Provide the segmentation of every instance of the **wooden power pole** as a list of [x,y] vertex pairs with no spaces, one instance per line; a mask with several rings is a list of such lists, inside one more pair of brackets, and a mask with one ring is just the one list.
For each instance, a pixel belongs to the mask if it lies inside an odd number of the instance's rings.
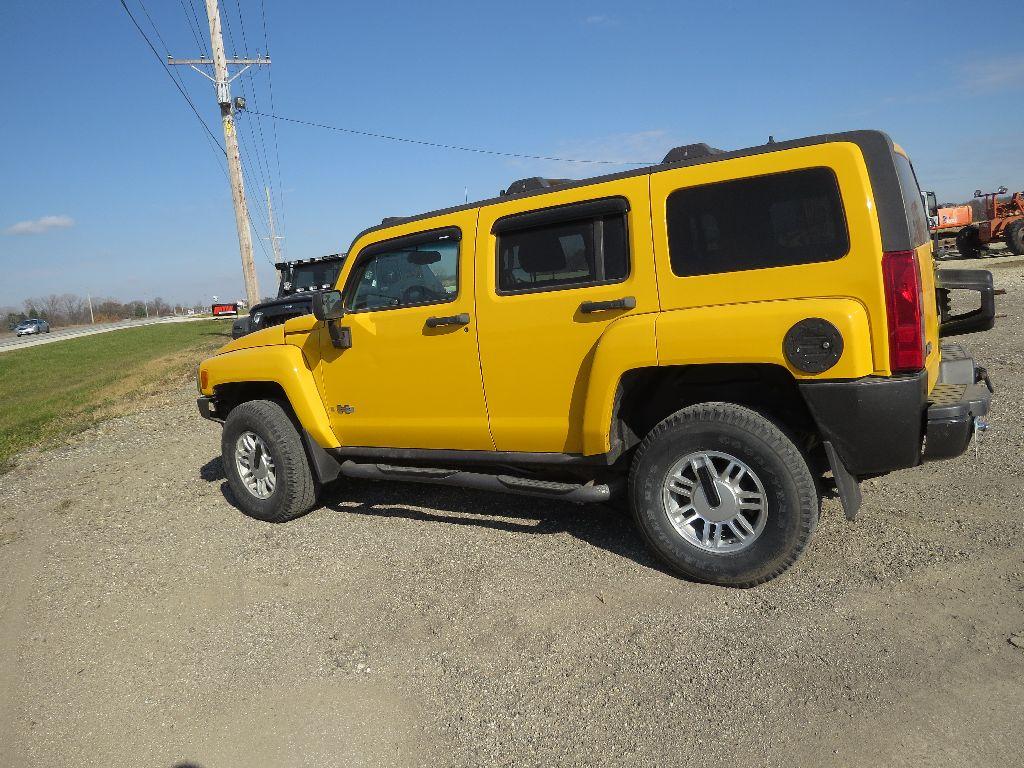
[[[253,254],[253,244],[244,186],[244,181],[234,118],[234,107],[230,92],[230,83],[253,65],[268,65],[272,62],[268,56],[251,59],[228,59],[225,54],[219,9],[217,0],[205,0],[210,30],[212,58],[188,59],[167,58],[170,65],[187,65],[214,82],[224,132],[226,155],[237,229],[248,307],[259,303],[260,295]],[[233,76],[229,76],[228,65],[244,65]],[[213,77],[198,67],[213,66]]]

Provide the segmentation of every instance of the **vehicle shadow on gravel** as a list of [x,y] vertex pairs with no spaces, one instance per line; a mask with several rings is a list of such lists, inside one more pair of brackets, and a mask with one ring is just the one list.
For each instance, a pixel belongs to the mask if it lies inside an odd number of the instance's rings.
[[[649,553],[637,534],[628,513],[603,504],[574,504],[541,498],[410,483],[387,484],[347,478],[326,488],[320,506],[311,515],[328,510],[335,513],[364,515],[382,518],[401,518],[423,523],[472,526],[516,534],[541,535],[565,533],[645,567],[668,573]],[[214,457],[200,468],[199,475],[203,481],[220,483],[220,491],[228,503],[244,514],[226,480],[221,457]]]

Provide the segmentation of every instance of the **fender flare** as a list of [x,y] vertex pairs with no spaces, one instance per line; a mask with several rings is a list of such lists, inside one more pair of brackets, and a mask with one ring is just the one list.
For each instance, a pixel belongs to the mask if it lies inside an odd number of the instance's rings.
[[313,373],[308,366],[299,347],[286,344],[239,349],[218,355],[203,362],[201,367],[208,377],[204,394],[213,394],[218,386],[256,382],[274,383],[281,387],[302,427],[318,445],[324,448],[340,447],[340,443],[332,429],[329,416],[323,401]]
[[[630,371],[644,368],[728,363],[771,364],[785,369],[798,381],[821,379],[853,379],[873,374],[874,368],[871,345],[855,342],[871,338],[867,311],[859,301],[847,298],[799,299],[699,307],[623,317],[610,325],[598,340],[587,385],[582,438],[584,455],[606,454],[611,451],[612,420],[622,377]],[[832,323],[849,342],[835,365],[823,374],[809,374],[793,367],[786,358],[783,346],[785,335],[794,324],[809,317],[821,317]]]

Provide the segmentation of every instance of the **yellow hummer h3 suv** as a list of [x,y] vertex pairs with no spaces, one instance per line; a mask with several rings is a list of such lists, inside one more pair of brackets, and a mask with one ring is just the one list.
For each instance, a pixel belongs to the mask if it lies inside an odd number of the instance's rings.
[[[237,503],[253,517],[281,523],[313,509],[321,487],[342,477],[437,483],[583,502],[604,502],[624,494],[643,539],[672,570],[688,577],[724,585],[749,586],[774,578],[796,560],[815,528],[822,494],[837,493],[851,520],[860,503],[859,480],[963,453],[989,407],[992,385],[960,345],[940,343],[941,336],[990,328],[995,315],[990,272],[934,269],[925,209],[910,161],[884,132],[855,131],[723,152],[701,144],[676,148],[657,166],[580,181],[537,179],[518,181],[496,198],[407,218],[389,219],[355,237],[336,288],[314,295],[313,313],[231,342],[199,366],[200,412],[223,423],[223,464]],[[948,296],[955,287],[979,292],[979,308],[953,316]]]

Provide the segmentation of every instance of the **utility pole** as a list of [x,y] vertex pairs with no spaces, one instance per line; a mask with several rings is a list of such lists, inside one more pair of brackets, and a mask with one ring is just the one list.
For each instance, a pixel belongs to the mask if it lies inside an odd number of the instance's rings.
[[281,256],[280,247],[278,241],[283,238],[277,235],[276,236],[275,223],[272,206],[272,201],[269,187],[265,187],[266,198],[269,222],[269,239],[273,247],[275,264],[281,263]]
[[[249,307],[259,303],[260,296],[253,254],[253,246],[234,116],[234,107],[230,92],[230,83],[253,65],[270,65],[270,57],[260,57],[253,59],[227,59],[224,49],[220,13],[217,0],[205,0],[210,30],[212,59],[175,59],[168,57],[168,65],[187,65],[215,83],[217,101],[220,109],[225,141],[226,155],[238,234],[244,281]],[[244,65],[233,76],[229,76],[228,65]],[[213,77],[198,67],[213,66]],[[244,109],[244,101],[239,98],[239,107]]]
[[89,308],[90,316],[90,323],[93,324],[95,323],[93,309],[93,305],[91,299],[91,293],[87,295],[87,299]]

